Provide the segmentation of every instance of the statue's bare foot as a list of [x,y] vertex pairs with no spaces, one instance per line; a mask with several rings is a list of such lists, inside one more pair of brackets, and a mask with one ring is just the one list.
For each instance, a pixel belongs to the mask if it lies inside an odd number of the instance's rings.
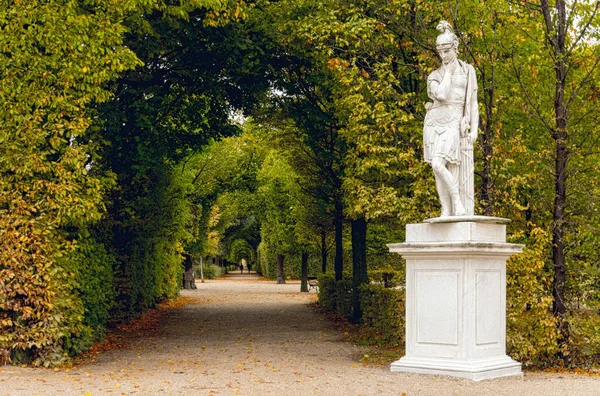
[[450,217],[451,215],[451,211],[449,206],[442,206],[442,208],[441,212],[440,217]]
[[462,216],[466,215],[466,211],[461,201],[458,201],[454,206],[454,216]]

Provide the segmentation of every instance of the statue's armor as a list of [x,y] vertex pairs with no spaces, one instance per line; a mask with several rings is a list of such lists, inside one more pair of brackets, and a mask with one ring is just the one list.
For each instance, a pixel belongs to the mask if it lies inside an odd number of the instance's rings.
[[429,108],[424,121],[424,158],[426,162],[430,162],[434,157],[440,157],[453,164],[460,164],[460,125],[464,112],[467,77],[466,71],[462,67],[458,67],[451,77],[451,88],[448,99],[442,102],[433,97],[430,91],[430,87],[433,82],[441,83],[444,73],[442,68],[436,70],[428,77],[428,93],[430,98],[433,99],[433,103]]

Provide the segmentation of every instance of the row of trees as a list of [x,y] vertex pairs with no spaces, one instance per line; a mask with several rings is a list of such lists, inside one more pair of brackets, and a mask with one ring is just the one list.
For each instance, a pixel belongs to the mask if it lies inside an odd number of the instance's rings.
[[204,202],[192,201],[194,185],[186,178],[184,161],[212,140],[238,133],[239,128],[229,121],[231,109],[249,107],[269,84],[244,54],[252,53],[242,25],[235,23],[246,17],[244,4],[209,0],[164,1],[160,0],[104,1],[52,0],[48,1],[4,2],[0,8],[0,58],[0,96],[3,106],[0,125],[0,256],[0,361],[60,364],[102,337],[108,325],[130,319],[144,309],[178,293],[183,275],[182,254],[199,238]]
[[[598,326],[597,249],[598,111],[595,105],[598,75],[598,4],[555,2],[477,2],[360,1],[349,3],[331,0],[317,4],[307,1],[264,3],[252,18],[267,18],[265,36],[280,44],[282,53],[294,55],[279,71],[276,88],[266,107],[254,114],[254,122],[269,130],[279,156],[287,161],[279,167],[286,174],[288,165],[295,172],[286,191],[296,191],[293,205],[279,201],[279,209],[289,206],[288,215],[276,217],[282,234],[267,220],[261,222],[262,241],[280,257],[293,250],[298,257],[303,250],[301,230],[309,229],[314,242],[322,229],[334,232],[335,272],[338,281],[343,275],[344,246],[351,239],[354,287],[367,280],[363,260],[366,235],[380,243],[374,250],[382,252],[382,238],[376,227],[391,227],[433,216],[438,210],[430,171],[422,162],[421,130],[424,113],[426,75],[437,66],[432,28],[441,19],[451,20],[461,39],[463,58],[474,65],[478,73],[481,117],[477,164],[478,212],[514,219],[510,227],[511,241],[527,244],[526,252],[509,263],[510,342],[517,357],[527,361],[557,358],[566,363],[582,362],[597,352],[595,330]],[[275,239],[275,235],[289,236],[292,223],[295,228],[295,251],[288,240]],[[320,223],[299,214],[294,205],[306,206]],[[352,239],[341,230],[344,224],[350,224]],[[375,268],[381,255],[368,261]],[[276,180],[271,180],[270,189],[277,190]],[[276,208],[264,206],[274,216]],[[366,234],[367,223],[374,229]]]
[[[306,274],[333,269],[337,280],[350,275],[355,289],[368,280],[368,269],[400,264],[386,254],[385,243],[402,240],[404,224],[435,216],[438,210],[432,172],[421,160],[426,77],[437,65],[433,29],[440,19],[450,20],[461,38],[461,57],[474,65],[478,73],[481,120],[476,183],[479,212],[513,219],[509,229],[512,241],[527,244],[526,252],[509,262],[509,343],[516,358],[527,361],[580,363],[598,353],[598,213],[598,87],[598,4],[590,2],[421,1],[417,0],[295,1],[147,0],[115,1],[34,0],[0,6],[0,97],[5,109],[0,118],[0,359],[53,365],[86,348],[112,323],[125,320],[177,293],[182,279],[184,254],[195,258],[210,255],[234,262],[246,257],[264,274],[285,281],[285,270]],[[360,319],[360,307],[355,305],[355,320]]]

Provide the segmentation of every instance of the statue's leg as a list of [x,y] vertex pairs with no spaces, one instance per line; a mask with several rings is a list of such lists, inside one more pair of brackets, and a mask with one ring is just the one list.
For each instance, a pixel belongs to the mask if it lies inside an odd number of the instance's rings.
[[446,217],[452,215],[452,203],[450,195],[448,190],[443,182],[440,177],[436,176],[436,186],[441,206],[441,212],[440,217]]
[[461,216],[466,215],[466,211],[463,204],[460,196],[459,181],[459,172],[460,168],[459,165],[448,163],[447,167],[454,181],[453,185],[450,189],[450,193],[453,204],[453,214],[456,216]]
[[[440,180],[442,187],[449,195],[452,202],[453,214],[455,216],[465,215],[466,213],[459,194],[457,175],[458,175],[458,167],[459,166],[447,163],[447,161],[441,158],[434,158],[432,161],[432,165],[436,177],[436,181]],[[440,200],[442,200],[442,194],[440,194]],[[438,192],[440,191],[440,187],[438,187]]]

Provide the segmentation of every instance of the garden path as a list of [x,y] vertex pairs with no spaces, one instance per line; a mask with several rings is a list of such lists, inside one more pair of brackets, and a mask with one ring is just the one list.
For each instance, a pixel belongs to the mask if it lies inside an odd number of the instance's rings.
[[112,335],[97,353],[75,367],[52,370],[5,366],[0,368],[0,394],[13,395],[178,395],[184,393],[199,395],[417,395],[511,395],[577,395],[599,395],[600,377],[569,374],[527,373],[521,378],[513,377],[477,382],[453,378],[389,372],[389,368],[361,364],[360,359],[367,351],[346,341],[342,332],[335,330],[324,316],[315,311],[311,303],[316,300],[315,293],[299,293],[299,282],[278,285],[252,275],[235,273],[222,280],[212,280],[197,284],[199,289],[182,291],[182,303],[150,314],[141,324]]

